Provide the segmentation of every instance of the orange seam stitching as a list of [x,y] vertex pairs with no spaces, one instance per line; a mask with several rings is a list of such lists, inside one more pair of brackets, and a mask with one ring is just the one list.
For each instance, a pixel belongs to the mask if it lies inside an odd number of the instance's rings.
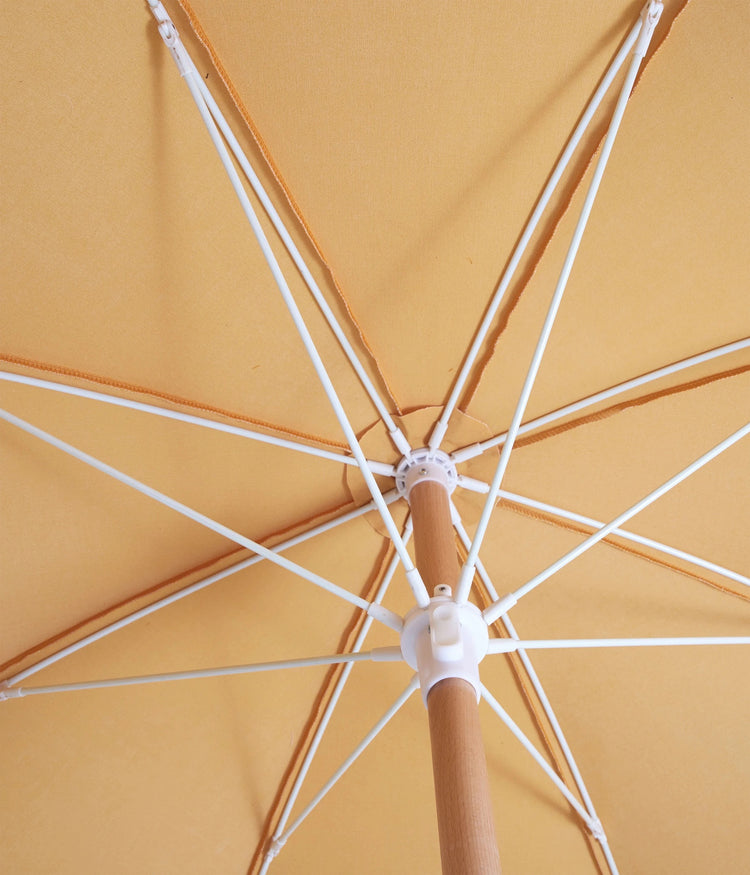
[[[276,830],[283,808],[301,769],[302,764],[320,724],[324,712],[331,700],[335,686],[344,670],[346,665],[341,664],[331,666],[325,677],[312,713],[290,763],[285,772],[284,777],[266,821],[247,874],[252,875],[259,870],[269,842]],[[377,572],[373,576],[372,583],[361,596],[369,601],[382,581],[388,565],[395,551],[391,543],[384,552]],[[364,612],[359,612],[353,619],[342,646],[342,652],[350,652],[354,641],[366,618]]]
[[623,412],[631,408],[639,407],[670,396],[702,388],[720,380],[735,377],[750,371],[750,365],[744,365],[738,367],[699,378],[672,386],[630,399],[559,425],[554,425],[549,428],[520,438],[516,441],[515,446],[521,448],[554,437],[581,426],[604,420],[618,413]]
[[[470,384],[466,389],[460,409],[465,411],[472,402],[487,370],[497,351],[500,339],[508,325],[511,317],[523,294],[536,273],[540,263],[552,241],[555,237],[563,220],[569,211],[572,203],[606,136],[605,130],[594,145],[577,181],[571,183],[570,188],[565,192],[558,208],[558,214],[544,238],[538,244],[538,254],[527,267],[521,280],[499,321],[491,345]],[[690,0],[684,0],[683,4],[675,13],[669,25],[658,44],[654,47],[642,64],[631,92],[631,97],[635,92],[648,66],[667,40],[677,20],[684,11]]]
[[395,406],[397,415],[401,415],[401,408],[386,376],[359,321],[354,314],[352,309],[326,256],[306,220],[299,205],[272,157],[270,151],[240,96],[229,75],[198,19],[188,0],[178,0],[196,36],[207,52],[217,72],[261,153],[274,178],[309,240],[322,264],[328,272],[334,287],[374,366],[389,397]]
[[242,414],[161,391],[62,366],[50,364],[9,354],[0,353],[0,360],[41,371],[70,377],[166,401],[183,406],[258,426],[267,430],[347,451],[350,449],[347,444],[274,424]]
[[[732,595],[743,601],[750,602],[750,595],[743,593],[683,568],[671,562],[654,557],[644,551],[621,543],[614,539],[618,536],[607,536],[602,539],[602,543],[655,565],[659,567],[676,573],[728,595]],[[563,520],[546,513],[504,499],[502,503],[503,507],[523,516],[563,529],[579,534],[590,535],[594,530],[590,527],[567,520]]]
[[[241,554],[252,555],[251,551],[241,547],[236,547],[228,552],[187,569],[165,580],[161,581],[98,612],[51,636],[0,664],[0,673],[47,649],[53,645],[91,624],[109,617],[109,622],[115,622],[118,617],[113,615],[151,595],[167,595],[163,591],[172,585],[212,566],[220,565],[232,558]],[[318,523],[351,506],[352,502],[348,501],[327,510],[321,513],[278,530],[263,539],[264,546],[271,546],[284,536],[296,530]]]

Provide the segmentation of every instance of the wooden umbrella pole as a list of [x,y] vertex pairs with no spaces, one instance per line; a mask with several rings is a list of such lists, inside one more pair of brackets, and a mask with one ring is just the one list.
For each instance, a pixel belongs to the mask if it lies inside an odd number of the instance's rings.
[[[448,677],[435,683],[427,697],[440,846],[443,875],[499,875],[501,870],[493,820],[486,761],[479,723],[476,692],[472,684],[461,678]],[[431,480],[415,484],[408,495],[412,513],[417,567],[429,592],[434,592],[436,586],[446,584],[455,589],[460,574],[451,519],[448,491],[441,483]]]

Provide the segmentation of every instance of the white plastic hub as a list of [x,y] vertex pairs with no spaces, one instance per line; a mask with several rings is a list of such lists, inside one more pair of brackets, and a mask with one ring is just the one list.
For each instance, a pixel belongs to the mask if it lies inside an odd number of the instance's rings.
[[458,604],[452,598],[451,588],[446,585],[437,586],[434,596],[426,608],[416,607],[406,615],[401,635],[401,649],[403,657],[409,666],[418,671],[423,700],[426,704],[428,694],[433,685],[443,679],[456,677],[467,681],[474,687],[479,701],[481,693],[478,665],[487,653],[489,637],[487,624],[478,608],[470,603]]
[[408,499],[412,487],[420,482],[433,481],[441,483],[451,495],[457,485],[458,477],[455,465],[448,455],[442,451],[423,448],[414,451],[402,459],[396,470],[396,487],[402,497]]

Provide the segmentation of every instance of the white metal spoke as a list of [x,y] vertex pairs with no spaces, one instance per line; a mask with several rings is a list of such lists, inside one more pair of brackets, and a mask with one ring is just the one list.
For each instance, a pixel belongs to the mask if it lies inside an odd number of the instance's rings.
[[490,692],[482,684],[482,696],[512,733],[552,781],[566,799],[582,818],[592,832],[597,831],[599,826],[572,793],[528,738],[517,725],[510,716]]
[[390,414],[336,318],[269,197],[202,77],[198,74],[194,63],[190,58],[191,68],[206,104],[234,156],[272,223],[334,334],[384,423],[395,446],[401,454],[408,455],[411,451],[410,445]]
[[468,491],[476,492],[482,494],[487,494],[490,488],[489,484],[483,481],[474,478],[459,474],[457,477],[457,486],[465,489]]
[[431,449],[438,449],[444,437],[449,422],[501,303],[524,253],[559,182],[582,137],[614,79],[634,45],[641,27],[640,19],[634,26],[612,62],[570,138],[529,219],[501,279],[453,386],[450,396],[430,438],[429,445]]
[[661,4],[652,2],[645,7],[642,17],[643,24],[635,48],[632,60],[615,109],[565,260],[508,432],[491,486],[457,589],[457,601],[466,601],[479,551],[490,520],[514,444],[546,347],[597,193],[639,69],[662,9]]
[[[289,794],[274,832],[273,842],[277,841],[284,831],[292,810],[329,723],[353,668],[353,664],[347,664],[337,681],[304,758]],[[398,564],[398,558],[395,553],[373,600],[373,604],[381,604],[390,584]],[[372,617],[366,617],[353,645],[352,652],[359,652],[372,624]],[[404,531],[404,542],[407,544],[413,529],[411,518],[409,516]]]
[[514,592],[502,598],[484,611],[485,618],[489,624],[513,606],[518,600],[593,546],[615,530],[620,528],[627,521],[737,442],[750,433],[750,422],[731,435],[606,525],[587,538],[580,544]]
[[175,61],[191,94],[239,201],[305,349],[358,465],[401,561],[412,589],[419,594],[418,603],[428,604],[429,598],[419,573],[404,546],[397,528],[384,502],[379,489],[362,451],[353,428],[342,405],[276,258],[257,217],[222,137],[201,94],[198,75],[171,21],[160,3],[155,2],[152,9],[160,23],[159,30]]
[[267,872],[270,862],[279,852],[288,839],[340,779],[361,754],[377,736],[419,686],[419,678],[415,675],[402,693],[375,725],[309,804],[284,833],[273,841],[264,859],[263,865],[259,874]]
[[4,410],[0,410],[0,419],[8,422],[120,482],[172,509],[186,517],[221,535],[340,598],[367,611],[370,605],[367,601],[337,585],[291,561],[256,542],[198,512],[112,467],[90,455],[43,431]]
[[[599,843],[612,875],[620,875],[615,861],[603,826],[599,818],[579,767],[557,717],[535,669],[527,653],[520,647],[517,653],[525,669],[555,735],[585,806],[597,828],[592,831],[592,835]],[[518,641],[519,637],[510,617],[505,613],[501,620],[512,639]]]
[[312,667],[366,661],[400,661],[402,657],[399,647],[384,647],[365,652],[298,658],[287,660],[155,674],[31,687],[9,687],[7,681],[0,683],[0,700],[58,693],[111,688],[186,680],[204,679],[308,667]]
[[[611,533],[621,538],[650,548],[656,551],[685,561],[715,573],[745,586],[750,586],[750,578],[712,562],[650,538],[642,536],[620,528],[614,528]],[[594,529],[601,529],[605,523],[583,515],[576,513],[505,490],[500,490],[500,498],[564,519],[579,523]]]
[[[720,357],[750,348],[750,338],[745,338],[726,345],[698,354],[624,382],[529,421],[519,427],[517,435],[519,437],[604,401],[657,380]],[[501,445],[507,440],[508,431],[484,441],[455,450],[450,455],[455,464],[470,460],[493,448]]]
[[[555,735],[585,806],[594,824],[599,826],[591,833],[599,843],[609,866],[611,875],[619,875],[619,871],[610,848],[607,837],[574,756],[548,697],[528,655],[520,646],[516,651]],[[481,560],[477,560],[477,571],[493,601],[499,598],[497,591]],[[470,547],[470,539],[454,505],[451,508],[454,525],[465,548]],[[509,616],[505,614],[500,618],[512,640],[519,641],[519,636]]]
[[[129,614],[107,625],[7,678],[6,683],[10,685],[19,682],[125,627],[220,581],[263,561],[265,557],[254,555],[221,571],[211,575]],[[327,522],[313,527],[305,532],[284,541],[270,549],[275,553],[279,553],[334,529],[373,510],[374,502],[369,503]],[[395,489],[383,496],[388,504],[399,499],[399,494]],[[372,604],[379,604],[377,598]],[[367,623],[372,616],[368,614]]]
[[[58,393],[85,398],[174,420],[272,445],[348,465],[357,467],[357,462],[353,457],[340,453],[282,438],[214,420],[116,396],[109,394],[4,371],[0,371],[0,380],[50,390]],[[395,476],[395,468],[391,464],[367,460],[368,467],[375,474],[386,476]]]
[[609,638],[583,639],[544,639],[518,640],[502,638],[490,640],[488,652],[494,654],[515,652],[519,650],[582,649],[664,647],[677,646],[734,646],[750,644],[750,636],[714,636],[692,637],[682,637]]

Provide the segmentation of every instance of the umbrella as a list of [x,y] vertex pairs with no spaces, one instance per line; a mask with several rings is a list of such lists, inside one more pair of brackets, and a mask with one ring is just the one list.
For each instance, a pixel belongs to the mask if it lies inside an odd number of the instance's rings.
[[[5,16],[2,383],[2,609],[3,855],[8,872],[218,872],[433,872],[440,868],[427,713],[400,653],[398,628],[421,591],[410,559],[408,503],[394,486],[441,464],[455,510],[449,550],[468,570],[455,584],[490,624],[479,708],[494,824],[504,872],[745,872],[749,856],[742,838],[750,777],[746,646],[725,643],[748,636],[747,484],[748,314],[746,295],[748,84],[743,62],[750,21],[745,3],[667,2],[648,45],[639,43],[640,4],[409,4],[196,3],[167,8],[197,68],[177,70],[147,4],[10,6]],[[285,306],[183,79],[223,111],[310,276],[279,242],[257,194],[248,194],[368,465],[360,466]],[[538,344],[629,68],[638,77],[542,354]],[[269,662],[267,671],[34,695],[31,689]],[[646,54],[636,72],[628,54],[564,170],[554,170],[614,58],[637,43]],[[364,740],[371,741],[315,808],[307,809]],[[517,247],[537,206],[549,201],[522,254]],[[338,339],[308,288],[310,278],[338,326]],[[349,675],[343,658],[364,653]],[[656,636],[681,646],[643,646]]]

